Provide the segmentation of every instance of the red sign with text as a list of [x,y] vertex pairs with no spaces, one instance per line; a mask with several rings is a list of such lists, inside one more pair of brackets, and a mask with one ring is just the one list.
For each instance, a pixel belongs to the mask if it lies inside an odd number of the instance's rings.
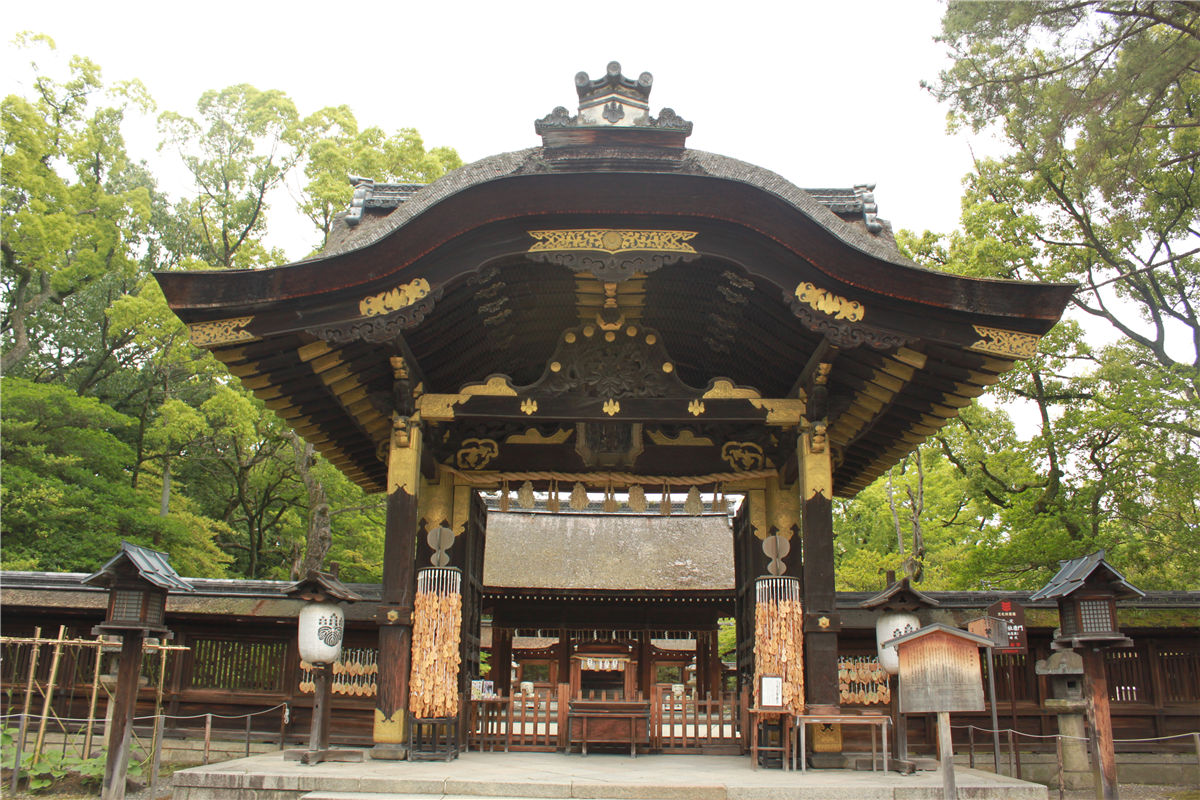
[[986,612],[988,616],[1004,619],[1008,626],[1008,645],[1003,647],[997,647],[995,652],[1020,654],[1027,652],[1027,641],[1025,623],[1025,609],[1019,603],[1009,600],[1000,600],[990,605]]

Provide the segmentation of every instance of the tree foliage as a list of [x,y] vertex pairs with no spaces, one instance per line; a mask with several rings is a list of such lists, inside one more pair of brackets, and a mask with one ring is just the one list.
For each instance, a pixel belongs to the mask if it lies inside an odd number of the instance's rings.
[[452,148],[440,147],[426,151],[422,138],[415,129],[403,129],[389,136],[379,127],[359,128],[357,120],[346,106],[322,110],[306,119],[305,126],[313,137],[304,169],[306,179],[299,204],[300,211],[311,220],[321,234],[323,245],[328,238],[335,216],[349,206],[353,190],[348,177],[365,177],[381,182],[428,183],[461,166],[463,161]]
[[[378,580],[382,561],[382,507],[295,436],[208,353],[191,345],[186,328],[168,307],[151,270],[258,267],[284,262],[265,242],[276,191],[302,173],[312,186],[304,202],[325,203],[326,218],[349,203],[349,168],[383,179],[427,181],[462,162],[447,147],[426,151],[415,130],[362,129],[346,107],[301,115],[286,93],[241,85],[202,94],[193,117],[169,111],[159,116],[163,149],[178,154],[193,179],[192,189],[175,199],[160,191],[148,167],[127,155],[121,128],[127,113],[154,108],[140,84],[106,85],[96,64],[74,57],[56,80],[35,72],[30,95],[3,99],[3,405],[2,564],[9,569],[92,570],[115,552],[122,538],[168,551],[181,574],[285,579],[337,560],[350,580]],[[26,36],[23,43],[53,45],[44,37]]]
[[1075,308],[1106,321],[1181,382],[1194,400],[1200,387],[1200,237],[1196,167],[1200,152],[1200,12],[1193,3],[1085,1],[1081,2],[1013,3],[950,3],[940,39],[948,45],[955,62],[933,89],[949,105],[954,123],[996,131],[1011,150],[1004,158],[982,162],[971,180],[965,226],[988,230],[1000,244],[1014,251],[1005,265],[1014,277],[1078,280],[1082,285],[1074,300]]
[[[954,61],[931,90],[950,107],[951,124],[994,134],[1007,147],[1003,156],[977,161],[963,200],[962,230],[946,235],[900,233],[899,242],[917,260],[934,268],[981,277],[1077,281],[1069,318],[1042,340],[1041,353],[1004,376],[990,402],[1021,413],[1021,425],[996,406],[974,406],[930,441],[957,474],[944,476],[972,499],[977,525],[965,549],[928,550],[931,566],[953,558],[953,581],[960,585],[1038,586],[1051,575],[1059,560],[1103,548],[1134,582],[1151,589],[1200,585],[1200,342],[1200,231],[1197,226],[1195,167],[1199,151],[1200,11],[1191,3],[1081,1],[1035,3],[951,2],[944,17],[941,37]],[[842,580],[856,581],[854,552],[848,542]],[[877,483],[855,501],[870,505]],[[853,503],[844,512],[853,517],[864,513]],[[880,557],[897,552],[873,543]]]
[[[126,154],[120,126],[130,102],[146,107],[148,98],[136,82],[109,93],[115,105],[94,107],[103,87],[99,67],[86,58],[71,58],[68,77],[60,82],[39,73],[33,82],[33,97],[8,96],[0,105],[0,122],[2,126],[3,182],[0,194],[0,246],[4,311],[2,328],[5,349],[0,362],[0,370],[8,372],[30,353],[31,341],[44,334],[34,316],[49,303],[58,303],[105,276],[129,274],[137,268],[136,251],[146,231],[149,215],[149,193]],[[54,47],[49,37],[24,37],[21,41]]]

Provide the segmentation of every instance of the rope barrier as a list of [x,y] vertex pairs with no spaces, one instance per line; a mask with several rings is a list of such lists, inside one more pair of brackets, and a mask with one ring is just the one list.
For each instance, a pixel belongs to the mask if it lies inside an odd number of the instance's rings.
[[[213,713],[189,715],[170,715],[166,714],[135,716],[133,720],[138,721],[154,720],[160,718],[164,720],[172,719],[176,720],[199,719],[210,717],[217,719],[243,719],[270,713],[282,708],[290,711],[288,703],[281,703],[269,708],[238,715],[226,715]],[[29,719],[34,720],[41,719],[42,715],[38,714],[23,715],[19,713],[0,714],[0,720],[6,720],[25,716]],[[75,722],[79,723],[88,722],[87,718],[54,717],[58,722]]]
[[[951,728],[966,729],[972,729],[986,733],[1007,733],[1034,739],[1058,739],[1090,742],[1090,737],[1081,737],[1058,734],[1048,734],[1044,735],[1027,733],[1010,728],[994,729],[968,724],[966,725],[952,725]],[[1178,738],[1188,738],[1200,735],[1200,731],[1156,737],[1123,739],[1113,739],[1114,743],[1131,743],[1161,741]]]

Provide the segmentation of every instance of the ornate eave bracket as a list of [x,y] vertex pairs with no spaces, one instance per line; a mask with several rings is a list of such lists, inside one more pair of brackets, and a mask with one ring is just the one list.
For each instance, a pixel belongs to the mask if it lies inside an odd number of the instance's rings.
[[889,350],[913,342],[914,338],[863,323],[869,311],[863,304],[840,296],[808,282],[801,282],[793,292],[784,292],[784,299],[794,315],[808,330],[826,337],[835,347],[850,348],[865,345],[881,350]]
[[514,386],[508,377],[494,374],[484,383],[466,385],[456,394],[424,394],[416,401],[424,420],[445,421],[461,418],[598,421],[637,423],[651,421],[760,422],[779,427],[795,427],[802,422],[805,402],[802,398],[763,398],[756,389],[734,385],[728,378],[716,378],[703,389],[688,386],[677,376],[674,363],[655,329],[623,324],[609,328],[588,324],[564,331],[539,380],[527,386]]
[[557,346],[538,381],[520,390],[521,394],[554,397],[571,394],[615,400],[628,397],[684,397],[699,396],[701,390],[686,386],[675,373],[675,364],[663,344],[660,334],[653,329],[631,325],[618,324],[610,326],[588,324],[569,329],[560,335]]
[[974,325],[973,329],[981,337],[968,348],[974,351],[992,354],[1017,359],[1031,358],[1037,355],[1038,344],[1041,337],[1035,334]]
[[418,279],[386,291],[366,296],[359,301],[360,317],[342,322],[308,328],[307,333],[332,344],[360,341],[375,343],[390,342],[405,331],[421,324],[443,295],[442,287],[433,288],[423,279]]
[[689,242],[698,234],[693,231],[616,229],[594,228],[593,229],[535,230],[527,232],[536,240],[528,249],[527,257],[535,261],[563,266],[577,273],[586,272],[603,281],[621,282],[638,275],[648,274],[662,267],[696,260],[701,256]]
[[259,337],[246,328],[255,321],[254,315],[217,320],[191,323],[187,325],[191,343],[197,347],[208,348],[220,347],[225,345],[257,341]]

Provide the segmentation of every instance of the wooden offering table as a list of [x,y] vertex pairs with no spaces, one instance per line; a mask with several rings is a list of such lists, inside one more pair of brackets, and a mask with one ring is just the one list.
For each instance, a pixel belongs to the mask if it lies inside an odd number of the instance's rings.
[[629,744],[631,758],[636,756],[636,747],[640,744],[648,747],[650,738],[650,706],[648,701],[575,700],[570,702],[568,709],[568,749],[576,743],[580,743],[582,755],[587,755],[588,744]]
[[[813,723],[822,724],[862,725],[879,726],[882,731],[882,771],[887,772],[889,768],[888,729],[891,720],[889,716],[878,714],[802,714],[794,716],[799,740],[795,757],[799,759],[801,772],[806,772],[806,726]],[[876,771],[876,742],[874,726],[871,730],[872,760],[872,771]]]

